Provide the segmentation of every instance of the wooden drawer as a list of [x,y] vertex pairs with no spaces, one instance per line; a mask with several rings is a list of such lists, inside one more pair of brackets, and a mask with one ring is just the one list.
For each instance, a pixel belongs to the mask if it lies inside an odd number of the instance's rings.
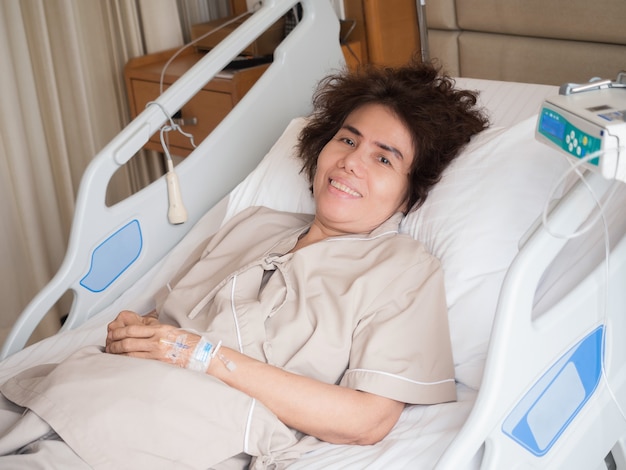
[[[196,120],[194,124],[180,125],[183,130],[193,135],[195,144],[199,145],[202,141],[222,120],[253,85],[270,64],[265,64],[221,73],[208,83],[182,108],[177,116],[187,122]],[[146,104],[159,96],[160,81],[163,68],[175,50],[138,57],[128,62],[125,68],[125,79],[132,119],[145,109]],[[181,54],[169,65],[163,78],[163,90],[169,86],[202,58],[204,54],[189,50]],[[188,138],[177,132],[173,131],[167,133],[169,141],[169,150],[172,155],[186,156],[194,149]],[[163,153],[158,130],[145,146],[145,148]]]
[[[181,119],[185,122],[195,122],[191,124],[180,126],[184,131],[193,135],[194,141],[197,145],[210,133],[229,112],[234,105],[231,94],[224,92],[208,91],[203,89],[182,108],[176,117]],[[147,103],[155,99],[159,94],[159,83],[140,80],[131,80],[132,96],[135,107],[139,112],[144,109]],[[193,150],[190,140],[179,132],[171,131],[166,134],[168,139],[170,152],[175,155],[186,156]],[[145,147],[152,150],[163,152],[158,131],[150,139],[149,143]]]

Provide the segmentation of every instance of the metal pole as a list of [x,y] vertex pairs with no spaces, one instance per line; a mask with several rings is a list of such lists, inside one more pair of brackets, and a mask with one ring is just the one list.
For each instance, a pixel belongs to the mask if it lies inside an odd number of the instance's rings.
[[427,26],[425,4],[426,0],[416,0],[419,33],[420,39],[421,58],[424,63],[430,60],[429,52],[428,37],[428,31]]

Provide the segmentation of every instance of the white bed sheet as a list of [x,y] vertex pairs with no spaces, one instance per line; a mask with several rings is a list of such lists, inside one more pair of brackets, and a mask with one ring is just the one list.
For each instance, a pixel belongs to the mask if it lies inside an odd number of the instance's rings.
[[[457,384],[457,402],[425,406],[416,405],[407,407],[403,412],[397,424],[383,441],[371,446],[327,445],[305,455],[288,468],[293,469],[395,469],[432,469],[465,421],[473,406],[477,392],[461,384]],[[482,454],[478,453],[475,457],[463,470],[478,469]]]
[[[306,195],[293,199],[285,206],[285,184],[272,185],[276,190],[264,200],[257,187],[272,167],[266,159],[253,174],[226,199],[209,211],[174,250],[137,283],[128,289],[116,302],[75,330],[62,332],[10,357],[0,364],[0,383],[27,367],[42,363],[57,362],[81,347],[92,344],[104,344],[107,323],[124,309],[146,312],[153,308],[152,295],[164,284],[179,264],[195,246],[218,228],[224,218],[232,215],[246,205],[257,203],[277,204],[279,209],[310,211],[314,208]],[[399,422],[388,437],[377,445],[364,447],[328,445],[305,456],[292,468],[432,468],[460,428],[471,410],[477,393],[475,384],[469,386],[459,383],[457,387],[459,398],[458,402],[431,406],[411,406],[406,408]],[[531,125],[523,122],[531,121],[544,97],[556,93],[556,87],[487,81],[474,79],[457,79],[460,87],[482,91],[480,103],[489,110],[493,127],[508,127],[521,123],[525,138],[532,140]],[[277,146],[273,151],[288,151],[292,140]],[[507,131],[495,129],[492,138],[499,138],[497,134]],[[474,461],[467,468],[475,468],[478,464]],[[292,161],[290,171],[297,169]],[[551,171],[561,171],[555,167]]]

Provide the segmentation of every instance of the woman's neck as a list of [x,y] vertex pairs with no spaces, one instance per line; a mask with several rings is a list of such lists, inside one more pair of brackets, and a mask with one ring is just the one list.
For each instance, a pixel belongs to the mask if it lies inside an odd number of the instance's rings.
[[300,249],[310,245],[324,240],[330,237],[342,235],[342,233],[331,231],[328,230],[317,222],[315,219],[308,230],[301,235],[291,252],[294,252]]

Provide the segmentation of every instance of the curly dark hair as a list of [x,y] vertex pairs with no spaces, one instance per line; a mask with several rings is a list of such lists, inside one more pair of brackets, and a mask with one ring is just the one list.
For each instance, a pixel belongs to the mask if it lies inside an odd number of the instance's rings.
[[414,146],[414,157],[409,176],[409,193],[407,197],[407,208],[413,210],[421,206],[433,185],[439,181],[444,170],[473,136],[488,127],[488,118],[477,106],[477,92],[455,89],[455,81],[433,64],[413,59],[409,64],[395,68],[366,65],[353,72],[347,71],[328,76],[320,82],[313,98],[313,111],[306,126],[300,133],[297,147],[298,155],[304,161],[302,170],[312,184],[317,167],[317,158],[324,146],[333,138],[351,112],[364,104],[380,104],[389,108],[408,127]]

